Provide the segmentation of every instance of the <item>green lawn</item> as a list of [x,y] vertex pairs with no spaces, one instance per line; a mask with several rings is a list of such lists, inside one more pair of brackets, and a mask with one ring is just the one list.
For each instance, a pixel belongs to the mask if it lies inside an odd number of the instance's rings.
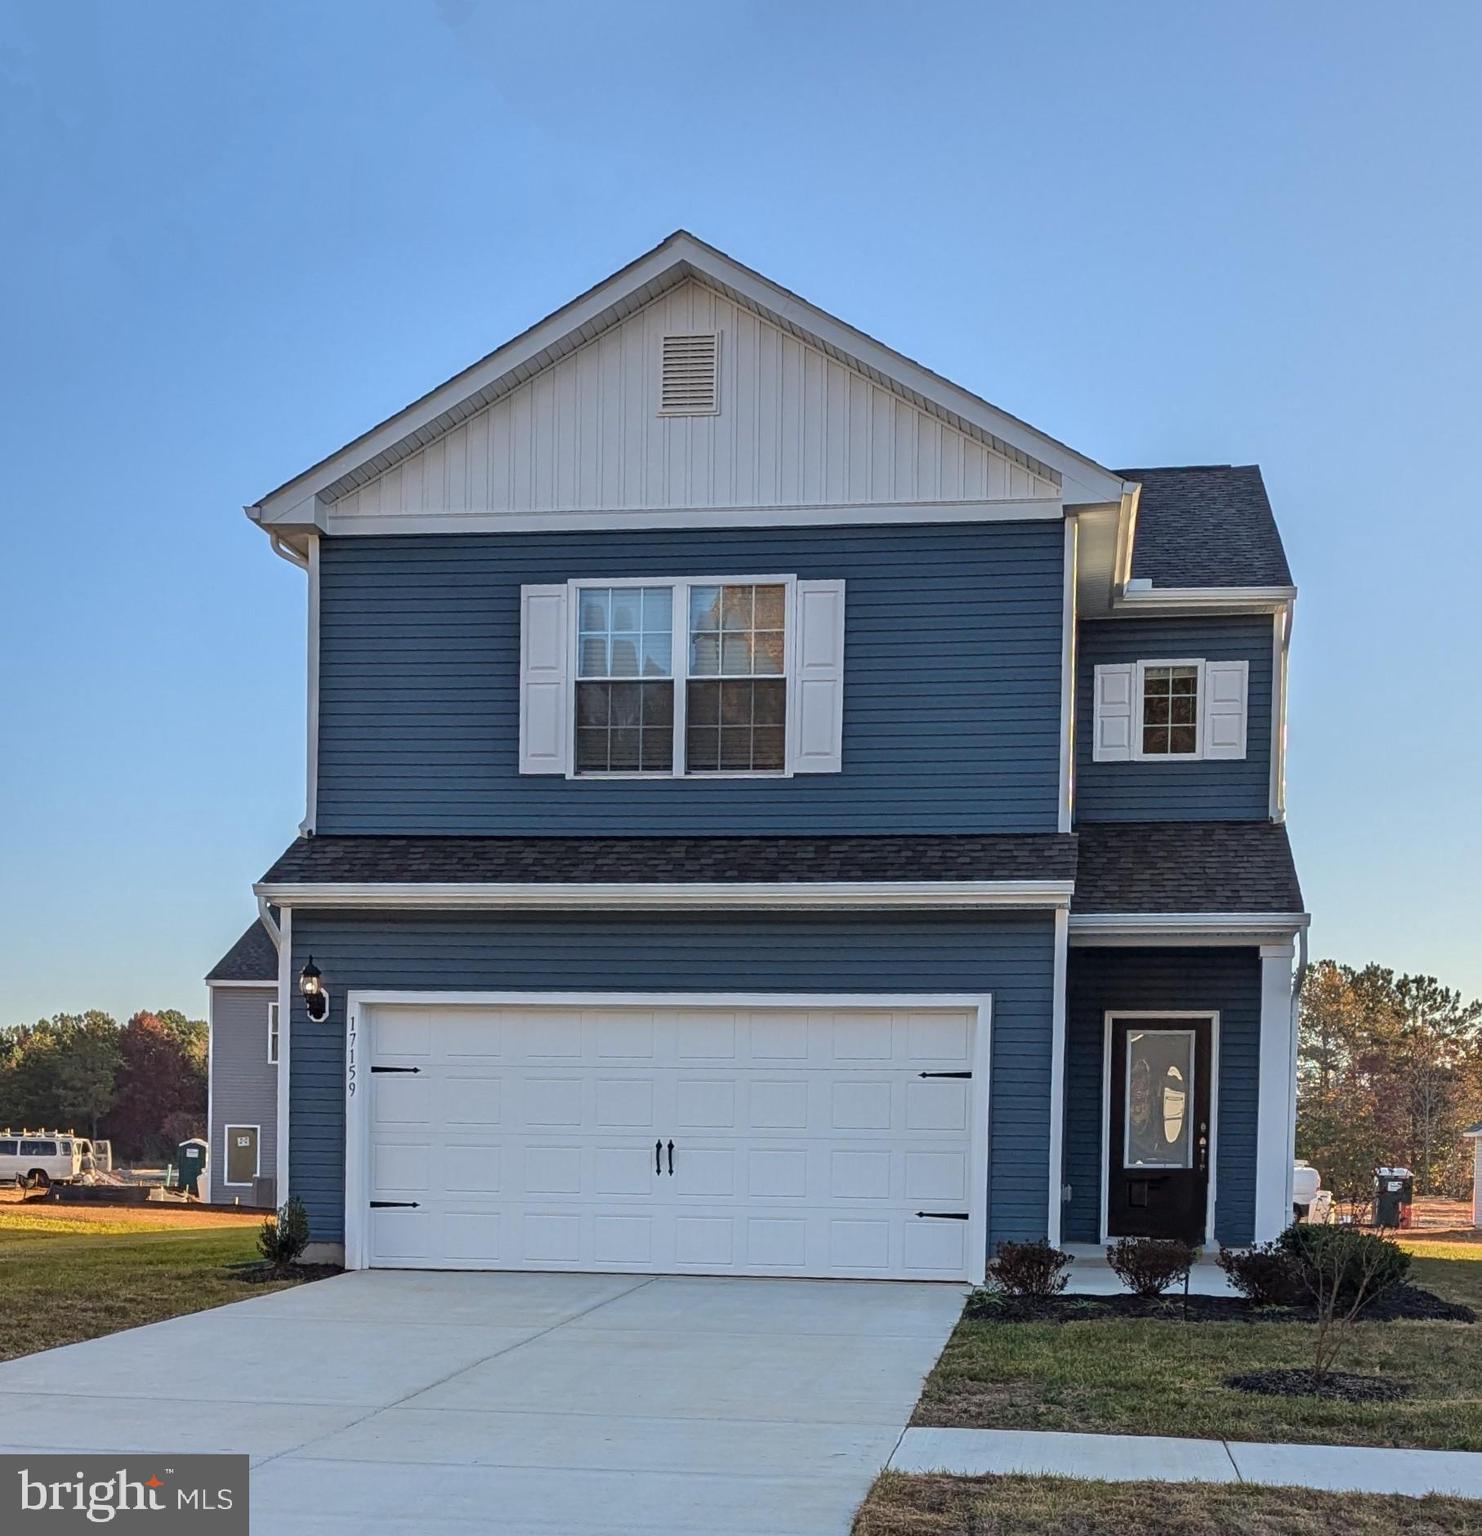
[[297,1281],[253,1285],[235,1276],[232,1268],[257,1259],[255,1226],[117,1233],[93,1227],[85,1231],[20,1228],[0,1223],[0,1359],[6,1359],[280,1289]]
[[[1225,1376],[1265,1368],[1310,1366],[1310,1325],[1291,1323],[1191,1323],[1137,1319],[1056,1324],[960,1322],[923,1391],[913,1422],[928,1425],[1204,1436],[1213,1438],[1401,1446],[1482,1451],[1482,1324],[1416,1322],[1361,1324],[1339,1369],[1390,1376],[1412,1384],[1413,1396],[1397,1403],[1352,1404],[1301,1397],[1258,1397],[1223,1386]],[[1482,1245],[1406,1243],[1416,1254],[1413,1282],[1482,1311]]]
[[1482,1505],[1466,1500],[1433,1496],[1423,1499],[1225,1484],[1110,1483],[1067,1479],[1012,1477],[973,1479],[886,1473],[878,1480],[856,1518],[852,1536],[1475,1536],[1482,1528]]

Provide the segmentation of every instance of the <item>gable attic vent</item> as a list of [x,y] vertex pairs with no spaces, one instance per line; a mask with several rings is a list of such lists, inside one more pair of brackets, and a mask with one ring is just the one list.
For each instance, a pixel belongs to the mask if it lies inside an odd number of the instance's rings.
[[667,334],[662,337],[660,414],[674,415],[715,414],[718,410],[718,333]]

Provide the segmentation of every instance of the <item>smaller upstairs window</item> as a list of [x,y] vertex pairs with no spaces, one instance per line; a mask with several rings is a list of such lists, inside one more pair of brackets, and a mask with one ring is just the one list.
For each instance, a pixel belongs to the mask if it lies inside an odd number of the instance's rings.
[[279,1059],[279,1004],[276,1000],[268,1004],[268,1054],[267,1059],[270,1064],[276,1064]]
[[1196,664],[1147,665],[1143,668],[1142,691],[1142,755],[1147,756],[1198,756],[1199,742],[1200,667]]

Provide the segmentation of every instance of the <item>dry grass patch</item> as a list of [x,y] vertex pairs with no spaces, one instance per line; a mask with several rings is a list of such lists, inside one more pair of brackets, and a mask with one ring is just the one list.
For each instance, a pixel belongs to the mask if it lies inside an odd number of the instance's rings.
[[85,1233],[0,1229],[0,1347],[2,1360],[213,1307],[299,1283],[296,1279],[253,1284],[242,1278],[239,1269],[256,1261],[256,1223],[190,1231],[149,1231],[115,1235],[93,1229]]
[[1274,1369],[1300,1369],[1311,1365],[1311,1325],[1296,1323],[1196,1323],[1140,1319],[1052,1324],[961,1321],[924,1387],[914,1424],[1195,1436],[1215,1438],[1482,1450],[1482,1324],[1398,1323],[1359,1325],[1342,1370],[1393,1377],[1412,1386],[1412,1396],[1394,1403],[1338,1402],[1314,1398],[1254,1396],[1223,1385],[1227,1376]]
[[1247,1484],[1112,1483],[1037,1477],[963,1478],[885,1473],[877,1482],[855,1519],[852,1536],[1475,1536],[1482,1531],[1482,1504],[1448,1497],[1413,1498],[1268,1488]]

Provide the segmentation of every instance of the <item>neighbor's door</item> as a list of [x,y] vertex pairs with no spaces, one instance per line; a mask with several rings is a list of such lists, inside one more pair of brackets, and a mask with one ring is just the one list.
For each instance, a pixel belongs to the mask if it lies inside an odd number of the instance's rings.
[[1208,1205],[1210,1132],[1211,1022],[1208,1018],[1113,1018],[1111,1028],[1110,1110],[1108,1132],[1108,1231],[1111,1236],[1179,1237],[1196,1243],[1204,1240]]
[[241,1126],[229,1126],[225,1131],[227,1172],[224,1183],[234,1185],[250,1185],[259,1173],[259,1131],[257,1127]]

